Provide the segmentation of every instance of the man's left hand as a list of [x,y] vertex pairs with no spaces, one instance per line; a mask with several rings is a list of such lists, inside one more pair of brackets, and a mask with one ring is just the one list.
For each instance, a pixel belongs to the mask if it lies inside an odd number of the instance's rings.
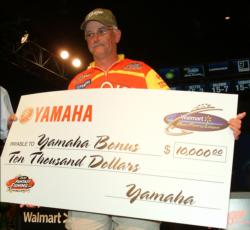
[[234,136],[235,140],[238,140],[241,133],[242,119],[246,116],[246,112],[241,112],[243,113],[239,113],[235,118],[230,119],[228,123],[229,123],[229,126],[233,131]]

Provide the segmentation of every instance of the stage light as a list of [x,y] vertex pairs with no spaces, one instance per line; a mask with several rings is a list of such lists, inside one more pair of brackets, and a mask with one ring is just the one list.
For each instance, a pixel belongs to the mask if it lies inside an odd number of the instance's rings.
[[21,44],[22,44],[26,43],[28,40],[29,34],[26,32],[21,38],[21,42],[20,40]]
[[81,62],[80,59],[76,58],[72,60],[72,65],[77,68],[81,66]]
[[60,57],[63,59],[68,59],[69,57],[69,52],[65,50],[64,50],[60,52]]

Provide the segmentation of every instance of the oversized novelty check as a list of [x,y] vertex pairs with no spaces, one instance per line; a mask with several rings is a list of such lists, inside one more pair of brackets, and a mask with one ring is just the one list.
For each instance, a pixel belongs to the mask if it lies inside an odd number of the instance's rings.
[[5,145],[1,161],[1,200],[5,202],[26,203],[42,206],[84,211],[188,224],[224,228],[227,224],[234,142],[233,132],[228,126],[228,120],[237,114],[237,95],[192,92],[134,89],[94,89],[92,90],[78,90],[51,92],[22,96],[17,111],[18,121],[14,122]]

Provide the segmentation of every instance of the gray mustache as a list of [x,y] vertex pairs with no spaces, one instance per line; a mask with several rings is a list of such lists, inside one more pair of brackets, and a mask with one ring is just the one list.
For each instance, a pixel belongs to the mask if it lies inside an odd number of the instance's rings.
[[92,48],[95,48],[99,46],[103,46],[103,44],[101,43],[97,43],[93,45]]

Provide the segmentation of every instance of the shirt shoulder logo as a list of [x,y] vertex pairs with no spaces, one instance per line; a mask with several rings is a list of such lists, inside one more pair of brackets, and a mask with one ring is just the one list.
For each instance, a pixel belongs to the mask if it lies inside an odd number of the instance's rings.
[[122,68],[125,70],[137,70],[142,68],[142,64],[141,64],[137,62],[132,62],[134,63],[130,63]]
[[91,79],[89,79],[83,82],[84,83],[78,84],[76,85],[76,89],[83,89],[87,87],[87,86],[91,84]]
[[90,73],[84,73],[86,74],[81,74],[78,78],[78,80],[81,80],[90,76]]

